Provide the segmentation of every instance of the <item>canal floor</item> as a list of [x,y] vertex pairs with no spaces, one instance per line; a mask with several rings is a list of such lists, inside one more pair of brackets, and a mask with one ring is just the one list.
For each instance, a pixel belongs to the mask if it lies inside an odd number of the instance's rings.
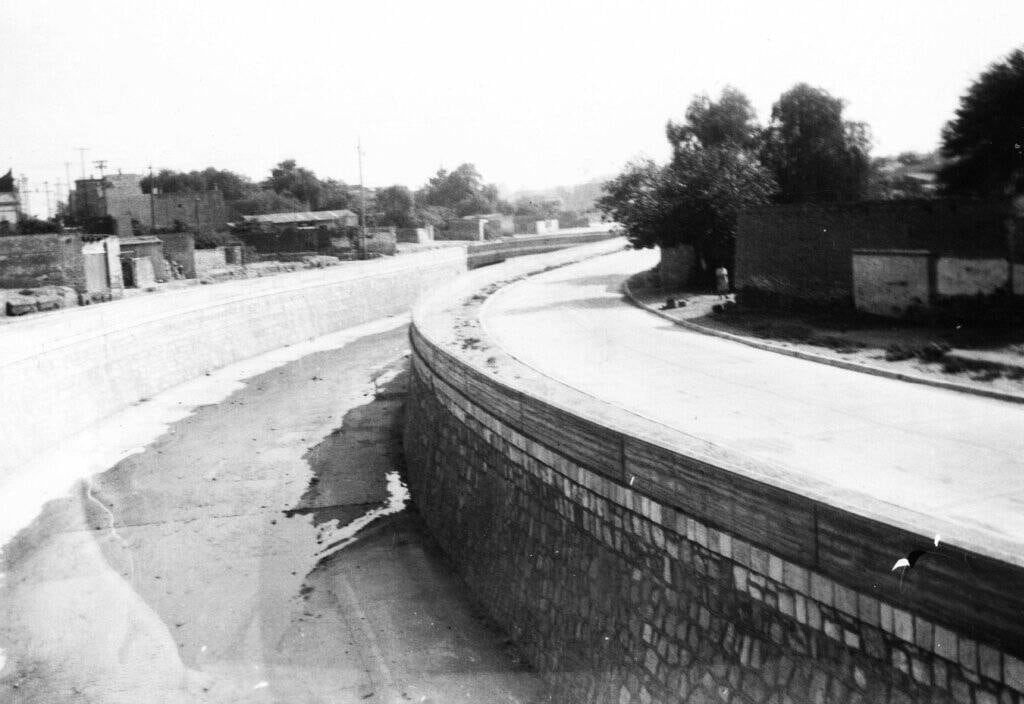
[[542,698],[540,680],[519,659],[505,637],[482,617],[407,503],[401,475],[400,415],[404,400],[406,327],[397,323],[390,329],[367,333],[336,348],[310,353],[251,377],[221,402],[202,406],[168,426],[161,436],[108,470],[77,482],[68,495],[48,501],[36,517],[3,547],[0,586],[0,702],[528,702]]

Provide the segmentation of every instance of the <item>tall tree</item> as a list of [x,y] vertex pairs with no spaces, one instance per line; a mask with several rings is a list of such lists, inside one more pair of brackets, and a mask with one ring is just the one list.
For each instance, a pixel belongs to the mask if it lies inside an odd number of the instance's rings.
[[772,176],[760,163],[754,150],[759,130],[745,96],[730,88],[716,104],[703,95],[695,98],[687,111],[684,124],[668,123],[667,136],[673,148],[673,158],[667,166],[661,167],[650,161],[631,164],[623,173],[605,185],[605,194],[597,203],[603,211],[625,227],[627,236],[634,245],[643,247],[689,245],[708,263],[731,266],[739,213],[742,209],[767,202],[776,189]]
[[271,175],[263,184],[263,188],[268,188],[279,194],[290,196],[307,204],[310,209],[314,210],[319,209],[322,184],[313,171],[297,165],[295,159],[289,159],[281,162],[271,169]]
[[695,97],[687,109],[684,123],[669,122],[666,128],[666,136],[675,151],[683,145],[697,143],[705,147],[728,146],[748,150],[755,150],[760,144],[762,130],[756,119],[756,112],[747,97],[734,87],[728,86],[722,91],[719,101],[713,102],[706,94]]
[[818,88],[801,83],[784,93],[774,105],[762,157],[765,164],[772,170],[779,185],[777,200],[781,202],[825,202],[860,199],[866,193],[870,171],[870,139],[866,125],[843,120],[843,101]]
[[201,171],[180,172],[168,169],[162,169],[152,177],[146,175],[141,181],[142,192],[148,194],[154,183],[160,193],[196,193],[216,189],[221,191],[226,202],[236,201],[251,196],[257,187],[247,178],[232,171],[208,167]]
[[990,197],[1024,194],[1024,51],[1017,49],[1001,62],[995,63],[982,73],[961,99],[955,118],[946,125],[942,134],[942,155],[950,161],[937,173],[941,187],[945,194]]
[[377,222],[383,225],[391,225],[402,228],[413,227],[415,223],[414,200],[411,191],[404,186],[394,185],[389,187],[378,190],[375,195],[375,211],[377,215]]
[[417,200],[423,204],[451,209],[459,216],[493,212],[496,206],[497,190],[493,185],[485,186],[479,173],[474,165],[465,162],[452,172],[440,168],[417,195]]

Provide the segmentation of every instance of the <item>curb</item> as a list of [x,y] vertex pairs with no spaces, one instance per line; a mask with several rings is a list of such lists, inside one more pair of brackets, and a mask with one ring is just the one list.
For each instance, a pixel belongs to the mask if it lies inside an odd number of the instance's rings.
[[920,375],[892,371],[872,366],[856,363],[797,350],[714,329],[685,320],[680,320],[643,303],[634,296],[629,284],[631,277],[622,284],[624,296],[635,306],[675,324],[698,333],[721,338],[749,346],[758,349],[857,372],[964,393],[970,394],[1013,403],[1024,404],[1024,395],[979,388],[959,383],[935,379]]

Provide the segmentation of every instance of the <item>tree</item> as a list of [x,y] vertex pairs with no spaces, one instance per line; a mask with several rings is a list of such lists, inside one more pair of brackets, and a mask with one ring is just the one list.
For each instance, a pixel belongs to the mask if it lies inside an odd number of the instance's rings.
[[322,188],[322,184],[313,171],[298,166],[294,159],[288,159],[279,163],[271,169],[271,175],[262,185],[276,193],[290,196],[307,204],[307,208],[311,210],[319,210]]
[[971,86],[961,100],[954,117],[943,129],[941,155],[950,161],[937,173],[940,185],[944,194],[986,197],[1010,196],[1024,193],[1024,51],[1016,49],[1003,61],[992,64]]
[[843,101],[820,89],[801,83],[784,93],[774,105],[762,157],[763,162],[774,174],[779,186],[778,202],[825,202],[860,199],[866,191],[870,170],[870,139],[866,125],[843,120]]
[[670,242],[674,236],[672,224],[667,221],[665,204],[661,200],[664,167],[659,167],[652,159],[629,163],[620,174],[603,185],[603,195],[596,200],[596,206],[611,219],[622,227],[630,243],[637,248],[650,247]]
[[201,171],[180,172],[162,168],[154,177],[146,176],[140,182],[143,193],[149,193],[154,182],[159,193],[198,193],[214,189],[221,191],[225,201],[230,203],[251,196],[257,187],[247,178],[228,170],[220,170],[213,167],[209,167]]
[[415,227],[416,218],[414,212],[414,199],[409,189],[400,185],[394,185],[389,187],[378,190],[375,196],[375,206],[374,210],[377,214],[377,221],[383,225],[390,225],[402,228]]
[[321,183],[318,208],[324,210],[340,210],[345,209],[358,210],[358,193],[352,188],[343,182],[333,179],[325,179]]
[[497,188],[492,185],[485,186],[479,173],[473,164],[465,163],[450,173],[441,167],[417,195],[417,201],[423,204],[451,209],[459,216],[488,213],[493,212],[497,204]]
[[755,150],[760,146],[762,131],[756,119],[756,114],[750,102],[744,94],[730,86],[723,89],[719,102],[714,102],[706,95],[696,96],[686,110],[684,123],[667,122],[666,135],[675,152],[683,144],[697,143],[706,147],[719,146],[732,146],[740,149]]
[[[600,209],[625,228],[628,239],[637,247],[691,245],[704,261],[731,265],[739,213],[744,208],[768,202],[776,188],[772,175],[760,164],[753,149],[758,128],[749,111],[734,109],[747,103],[744,96],[731,88],[717,104],[702,96],[693,99],[683,124],[668,123],[667,135],[673,147],[673,159],[666,167],[660,167],[650,160],[631,164],[624,172],[604,185],[605,195],[597,202]],[[743,119],[720,120],[726,114]]]
[[237,216],[263,214],[281,212],[291,212],[302,211],[306,209],[306,204],[287,194],[280,194],[268,189],[261,189],[255,191],[250,197],[231,203],[232,212]]
[[541,196],[536,197],[522,196],[513,201],[512,208],[515,215],[529,216],[541,219],[551,219],[556,218],[561,208],[561,201],[556,198],[545,197]]

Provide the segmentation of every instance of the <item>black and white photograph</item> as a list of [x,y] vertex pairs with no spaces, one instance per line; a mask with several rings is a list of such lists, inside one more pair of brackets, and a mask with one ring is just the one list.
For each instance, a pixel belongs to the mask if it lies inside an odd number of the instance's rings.
[[1024,704],[1024,4],[1018,0],[699,2],[695,0],[343,1],[0,0],[0,704]]

